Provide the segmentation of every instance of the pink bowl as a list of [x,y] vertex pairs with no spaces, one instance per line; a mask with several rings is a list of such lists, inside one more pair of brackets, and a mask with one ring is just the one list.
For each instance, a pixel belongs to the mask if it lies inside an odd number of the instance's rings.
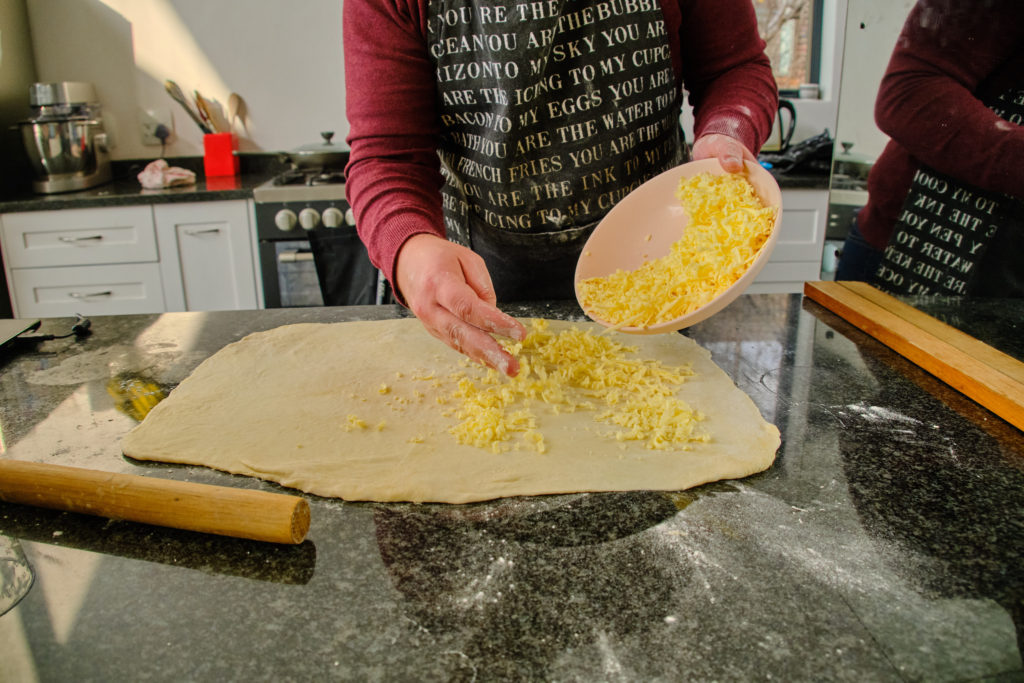
[[[575,275],[577,300],[588,316],[602,325],[614,327],[613,323],[601,319],[583,306],[578,283],[587,278],[610,275],[617,270],[634,270],[647,262],[668,254],[672,244],[681,237],[688,223],[688,219],[676,195],[681,180],[703,172],[719,175],[725,172],[715,158],[688,163],[668,170],[651,179],[630,193],[611,209],[594,230],[585,245],[577,264]],[[752,283],[769,259],[777,241],[782,209],[780,189],[773,176],[758,164],[747,161],[745,175],[764,205],[778,207],[769,238],[749,268],[736,282],[705,305],[681,317],[647,327],[624,326],[617,329],[627,333],[654,334],[677,331],[701,321],[718,312],[734,300]]]

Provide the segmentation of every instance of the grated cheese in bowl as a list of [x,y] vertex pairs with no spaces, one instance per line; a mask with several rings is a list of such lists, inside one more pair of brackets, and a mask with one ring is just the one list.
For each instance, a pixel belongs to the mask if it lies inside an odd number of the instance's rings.
[[751,184],[742,175],[702,172],[680,180],[676,196],[689,218],[689,223],[680,238],[673,243],[667,255],[644,263],[634,270],[619,269],[609,275],[582,279],[577,284],[581,306],[597,319],[617,327],[648,328],[680,318],[705,306],[736,283],[752,265],[771,235],[776,216],[776,208],[763,204]]
[[508,344],[507,348],[520,362],[520,373],[511,378],[489,369],[479,378],[460,377],[455,395],[461,402],[455,413],[459,422],[449,430],[459,443],[489,449],[496,453],[522,447],[544,453],[547,447],[540,425],[543,415],[582,411],[591,412],[604,437],[618,441],[641,441],[649,449],[687,448],[690,443],[707,441],[707,436],[698,428],[703,416],[674,395],[691,373],[689,368],[667,366],[657,361],[630,357],[637,351],[605,336],[574,328],[555,333],[549,331],[547,320],[535,319],[526,338],[521,342]]

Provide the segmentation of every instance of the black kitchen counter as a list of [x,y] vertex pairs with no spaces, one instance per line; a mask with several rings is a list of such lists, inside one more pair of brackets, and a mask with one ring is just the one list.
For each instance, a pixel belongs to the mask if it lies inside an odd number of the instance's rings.
[[[757,476],[675,492],[629,492],[516,498],[462,506],[354,503],[309,496],[313,527],[299,546],[277,546],[0,503],[0,533],[15,538],[37,574],[31,592],[0,620],[0,679],[52,681],[169,680],[677,680],[1004,681],[1024,679],[1024,434],[820,307],[795,295],[747,295],[689,332],[783,432],[776,464]],[[406,314],[388,306],[95,317],[91,338],[48,341],[8,356],[0,368],[0,424],[7,457],[271,491],[288,491],[273,484],[199,468],[128,461],[119,453],[119,440],[135,423],[124,399],[129,386],[171,389],[206,357],[248,333],[292,322],[376,319]],[[513,314],[580,320],[576,305],[557,303],[509,308]],[[63,334],[73,320],[45,320],[40,332]],[[1020,301],[1004,307],[1008,320],[1024,319]]]
[[[253,189],[270,179],[284,168],[278,155],[267,154],[241,155],[241,171],[239,176],[207,179],[202,172],[202,158],[180,158],[167,160],[171,165],[184,167],[196,172],[196,185],[156,190],[143,190],[137,179],[137,175],[145,165],[146,161],[119,161],[114,163],[114,181],[82,191],[44,195],[33,193],[29,187],[16,188],[0,194],[0,214],[31,211],[78,208],[93,208],[183,202],[216,201],[251,198]],[[772,173],[782,189],[829,189],[829,178],[827,174],[796,174]]]
[[43,195],[33,193],[30,187],[17,188],[0,195],[0,213],[79,208],[94,208],[184,202],[219,201],[251,198],[253,189],[267,181],[282,170],[282,163],[277,155],[241,155],[240,160],[240,173],[236,176],[207,178],[203,172],[201,158],[172,158],[167,160],[170,165],[185,168],[196,172],[196,184],[156,190],[143,189],[136,177],[148,161],[127,160],[113,162],[114,179],[107,183],[81,191]]
[[793,174],[780,172],[769,170],[782,190],[792,189],[825,190],[830,190],[830,179],[828,174],[818,174],[814,173],[806,174],[797,173]]

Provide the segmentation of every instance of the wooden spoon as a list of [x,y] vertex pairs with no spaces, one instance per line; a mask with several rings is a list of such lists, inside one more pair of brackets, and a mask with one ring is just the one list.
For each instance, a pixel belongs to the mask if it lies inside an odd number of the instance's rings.
[[233,132],[234,126],[234,121],[240,114],[242,106],[241,97],[236,93],[232,92],[229,96],[227,106],[228,130]]
[[171,80],[166,80],[164,84],[166,90],[171,97],[181,105],[203,132],[207,134],[211,132],[210,128],[205,124],[189,102],[178,84]]

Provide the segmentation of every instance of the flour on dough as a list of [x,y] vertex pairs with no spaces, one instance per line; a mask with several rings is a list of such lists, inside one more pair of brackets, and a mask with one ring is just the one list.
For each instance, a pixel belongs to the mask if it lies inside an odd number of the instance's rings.
[[[636,350],[637,357],[693,370],[676,395],[703,415],[700,427],[708,440],[656,451],[637,441],[617,442],[587,411],[553,414],[537,412],[546,447],[543,453],[528,449],[492,450],[457,443],[449,430],[459,422],[451,407],[460,377],[467,373],[465,358],[430,336],[416,319],[291,325],[253,334],[227,346],[202,363],[121,442],[125,455],[138,459],[199,465],[273,481],[317,495],[354,500],[464,503],[504,497],[592,491],[681,490],[712,481],[745,477],[770,467],[781,440],[777,428],[764,420],[755,405],[710,358],[710,353],[683,335],[634,336],[611,334]],[[547,322],[553,331],[592,327],[587,323]]]

